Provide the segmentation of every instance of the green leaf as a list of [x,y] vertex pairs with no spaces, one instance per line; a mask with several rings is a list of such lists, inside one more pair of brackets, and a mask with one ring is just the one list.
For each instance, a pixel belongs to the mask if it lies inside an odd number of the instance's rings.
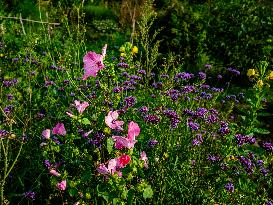
[[107,138],[107,150],[109,154],[112,152],[113,148],[114,142],[112,138]]
[[153,191],[150,185],[149,185],[144,189],[143,194],[144,199],[151,198],[152,198],[153,194]]
[[80,121],[85,125],[90,125],[91,123],[90,122],[87,118],[84,118]]
[[70,188],[68,191],[70,196],[72,197],[76,195],[78,192],[76,188]]
[[269,131],[265,129],[259,128],[255,128],[254,127],[253,132],[260,134],[270,134],[270,131]]
[[131,188],[128,192],[127,203],[128,205],[132,205],[133,204],[134,194],[134,190],[132,189]]
[[256,114],[259,116],[266,117],[272,116],[272,114],[270,113],[262,112],[264,113],[260,113]]

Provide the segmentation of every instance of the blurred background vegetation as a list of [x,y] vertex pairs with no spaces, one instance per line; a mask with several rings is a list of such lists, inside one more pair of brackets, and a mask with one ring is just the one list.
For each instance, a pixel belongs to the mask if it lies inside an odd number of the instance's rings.
[[[152,8],[156,13],[156,18],[151,30],[151,35],[156,30],[161,30],[155,40],[161,40],[159,50],[158,69],[170,55],[175,56],[175,60],[176,64],[182,66],[184,70],[197,71],[206,64],[210,64],[214,67],[215,74],[225,67],[234,67],[245,73],[247,69],[255,67],[259,61],[265,60],[269,62],[269,69],[272,69],[273,33],[273,3],[269,0],[219,0],[215,1],[209,0],[154,0]],[[126,41],[134,39],[136,44],[138,44],[139,31],[137,25],[143,10],[144,0],[59,0],[1,0],[1,16],[17,16],[21,13],[22,17],[34,20],[38,20],[43,19],[44,21],[66,23],[76,30],[83,29],[84,37],[90,48],[97,46],[99,50],[105,42],[116,49]],[[246,82],[248,78],[242,79],[239,78],[239,82]],[[0,23],[6,19],[0,19]],[[60,26],[59,30],[65,28]]]

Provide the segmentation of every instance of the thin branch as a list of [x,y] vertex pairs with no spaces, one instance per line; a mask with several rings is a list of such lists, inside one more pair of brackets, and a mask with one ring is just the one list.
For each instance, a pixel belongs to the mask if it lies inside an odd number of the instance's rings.
[[1,18],[10,19],[14,19],[22,21],[20,20],[25,21],[27,21],[37,23],[42,23],[54,25],[60,25],[60,23],[52,23],[40,21],[33,20],[20,18],[16,17],[10,17],[0,16],[0,20]]

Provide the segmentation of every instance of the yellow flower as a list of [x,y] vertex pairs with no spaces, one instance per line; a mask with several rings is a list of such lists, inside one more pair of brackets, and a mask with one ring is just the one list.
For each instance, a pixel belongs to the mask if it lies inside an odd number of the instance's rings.
[[262,80],[258,80],[257,82],[257,86],[260,88],[263,87],[264,84]]
[[273,80],[273,71],[271,71],[268,78],[270,79],[268,80]]
[[122,57],[125,57],[127,55],[124,53],[120,53],[121,58]]
[[119,51],[122,53],[126,52],[125,51],[125,47],[123,46],[121,47],[120,47]]
[[138,49],[135,45],[132,49],[132,53],[134,54],[138,53]]
[[250,77],[255,75],[255,70],[253,69],[249,69],[247,72],[247,76]]
[[4,53],[3,55],[1,52],[0,57],[4,57]]

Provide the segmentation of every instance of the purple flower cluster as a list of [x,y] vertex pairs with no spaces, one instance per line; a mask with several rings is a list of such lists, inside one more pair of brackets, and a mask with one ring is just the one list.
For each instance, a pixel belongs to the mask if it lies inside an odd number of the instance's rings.
[[9,135],[9,132],[5,130],[0,130],[0,138],[3,138]]
[[160,89],[161,90],[163,86],[163,83],[161,82],[155,82],[157,83],[153,83],[152,86],[153,87],[156,89]]
[[126,104],[126,108],[128,108],[134,106],[136,103],[136,97],[130,96],[128,98],[127,96],[124,100],[125,104]]
[[205,117],[208,112],[209,111],[205,108],[197,108],[197,110],[194,114],[194,117],[199,118],[205,118]]
[[105,137],[104,133],[100,132],[98,132],[94,134],[93,138],[89,140],[89,143],[94,145],[99,148],[101,148],[102,142],[102,141]]
[[163,113],[166,117],[170,118],[171,122],[171,128],[177,128],[179,123],[180,123],[179,117],[177,113],[173,110],[171,109],[166,109],[168,110],[164,110]]
[[9,105],[4,108],[4,113],[8,115],[8,114],[12,114],[10,113],[14,110],[14,106],[13,105]]
[[213,163],[220,161],[220,157],[218,156],[212,155],[208,155],[207,159]]
[[179,73],[175,75],[174,80],[174,81],[178,82],[176,81],[179,81],[179,79],[186,80],[190,80],[188,79],[194,78],[194,74],[183,72],[181,73]]
[[195,139],[192,140],[192,145],[195,146],[200,146],[198,145],[202,144],[203,141],[202,134],[197,134]]
[[255,164],[249,159],[243,156],[238,156],[240,157],[237,157],[239,161],[243,166],[248,174],[252,174],[254,172]]
[[227,72],[228,71],[233,74],[236,75],[240,75],[240,71],[237,70],[233,68],[227,68]]
[[144,117],[144,121],[147,122],[154,124],[158,124],[160,122],[160,118],[156,115],[149,114]]
[[206,78],[206,73],[205,73],[201,71],[198,73],[198,77],[202,80],[205,80]]
[[132,80],[142,80],[142,77],[141,77],[137,75],[131,75],[129,78]]
[[234,192],[234,185],[230,182],[229,182],[225,185],[225,189],[229,192]]
[[23,196],[24,194],[24,198],[25,197],[29,199],[30,200],[34,201],[35,199],[35,192],[32,192],[28,191],[30,192],[24,192]]
[[273,146],[271,142],[263,142],[262,146],[265,150],[269,151],[273,151]]
[[158,140],[152,139],[150,141],[149,139],[148,146],[149,148],[153,148],[154,147],[160,142],[156,141]]
[[211,90],[212,91],[216,93],[219,93],[224,91],[224,89],[222,88],[218,88],[212,87]]
[[242,146],[244,144],[248,144],[246,143],[253,144],[257,141],[256,140],[254,137],[247,136],[240,134],[236,134],[235,137],[236,141],[238,145],[238,146]]
[[227,123],[223,121],[220,122],[220,127],[219,132],[220,134],[225,135],[229,134],[230,130],[228,126],[228,123]]
[[149,110],[147,106],[143,106],[139,108],[138,111],[145,114],[145,112],[146,114]]
[[18,85],[18,79],[14,78],[15,79],[7,80],[3,80],[3,85],[4,87],[8,87],[15,86],[17,83]]
[[186,85],[188,86],[184,86],[181,90],[181,93],[186,94],[194,92],[196,90],[195,86],[190,85]]
[[144,70],[138,70],[138,73],[144,75],[146,75],[146,71]]
[[192,118],[189,118],[187,124],[188,127],[193,131],[197,131],[200,127],[200,125],[199,124],[192,121]]
[[128,64],[124,62],[121,62],[117,64],[117,67],[125,68],[129,68],[129,65]]
[[118,87],[114,87],[112,91],[114,93],[118,93],[122,92],[123,88],[124,87],[116,86]]

